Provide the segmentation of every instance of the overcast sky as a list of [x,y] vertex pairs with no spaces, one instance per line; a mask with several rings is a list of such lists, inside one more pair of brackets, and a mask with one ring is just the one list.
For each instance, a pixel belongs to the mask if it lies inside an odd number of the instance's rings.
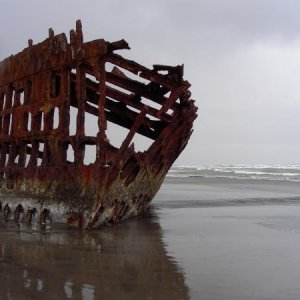
[[82,19],[85,41],[101,38],[111,41],[123,38],[128,41],[132,49],[128,51],[124,50],[122,55],[150,67],[154,64],[185,64],[185,78],[192,84],[191,91],[198,107],[199,116],[194,126],[194,132],[188,146],[176,163],[192,165],[215,163],[230,164],[234,163],[255,164],[300,164],[300,16],[300,2],[295,0],[204,0],[192,1],[184,0],[120,1],[32,0],[0,0],[1,8],[0,29],[0,60],[25,48],[29,37],[38,43],[47,37],[49,26],[57,33],[66,32],[73,28],[77,19]]

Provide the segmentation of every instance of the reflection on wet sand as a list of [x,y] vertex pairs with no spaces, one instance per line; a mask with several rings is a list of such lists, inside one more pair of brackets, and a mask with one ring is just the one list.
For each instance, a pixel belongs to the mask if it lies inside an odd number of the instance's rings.
[[183,274],[172,257],[167,255],[162,239],[162,231],[153,211],[141,218],[129,221],[121,225],[103,229],[95,232],[82,232],[55,225],[51,230],[41,231],[25,227],[21,228],[12,223],[0,223],[0,299],[140,299],[189,299],[189,294]]

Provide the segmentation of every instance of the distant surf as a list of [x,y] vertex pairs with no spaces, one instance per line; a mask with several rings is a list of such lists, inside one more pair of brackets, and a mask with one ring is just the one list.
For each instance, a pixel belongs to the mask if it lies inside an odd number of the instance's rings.
[[167,176],[170,177],[180,177],[184,178],[189,177],[220,178],[224,178],[241,180],[245,179],[260,180],[266,180],[293,181],[300,181],[300,165],[201,165],[199,166],[173,166],[170,170]]

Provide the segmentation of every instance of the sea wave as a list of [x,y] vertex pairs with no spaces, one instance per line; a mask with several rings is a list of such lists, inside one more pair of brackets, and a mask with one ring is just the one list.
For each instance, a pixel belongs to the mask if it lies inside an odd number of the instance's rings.
[[241,179],[264,180],[271,180],[294,181],[300,181],[300,165],[202,165],[200,166],[173,166],[170,170],[168,174],[169,177],[193,177],[216,178]]

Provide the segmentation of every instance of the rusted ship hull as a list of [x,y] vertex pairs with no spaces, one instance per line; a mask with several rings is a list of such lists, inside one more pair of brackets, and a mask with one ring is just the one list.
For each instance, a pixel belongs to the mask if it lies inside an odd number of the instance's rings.
[[[191,135],[193,122],[197,116],[194,101],[190,99],[189,83],[183,79],[183,65],[175,67],[156,65],[150,70],[113,52],[117,50],[130,49],[124,40],[112,43],[100,40],[84,43],[80,21],[76,22],[76,31],[70,30],[70,43],[64,34],[54,35],[53,29],[49,29],[49,37],[41,43],[34,45],[29,39],[29,45],[21,52],[0,62],[0,123],[1,127],[0,144],[0,172],[2,193],[15,195],[24,199],[9,197],[1,203],[3,215],[9,220],[8,209],[12,213],[20,203],[25,211],[28,205],[34,206],[40,214],[46,208],[59,213],[70,224],[84,228],[93,228],[110,223],[117,223],[144,211],[159,189],[165,176],[173,163],[185,147]],[[108,122],[127,129],[127,134],[118,148],[111,144],[107,129]],[[135,151],[134,141],[139,134],[153,141],[146,151]],[[95,116],[97,129],[93,135],[87,135],[85,122],[88,116]],[[95,157],[93,163],[85,164],[86,147],[94,147]],[[75,123],[75,133],[71,133],[72,114],[76,114]]]

